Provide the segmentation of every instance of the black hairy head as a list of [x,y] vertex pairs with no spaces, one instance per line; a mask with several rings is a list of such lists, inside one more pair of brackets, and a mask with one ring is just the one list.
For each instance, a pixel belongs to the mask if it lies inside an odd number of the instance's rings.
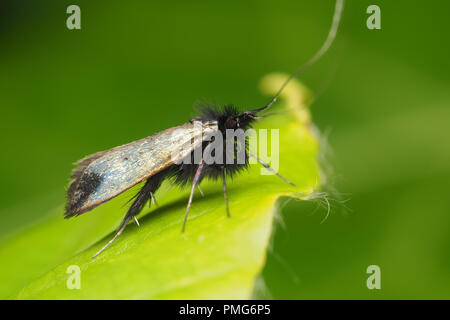
[[197,107],[200,114],[201,115],[197,118],[203,122],[208,121],[217,121],[218,123],[219,130],[225,133],[226,129],[235,129],[233,130],[241,129],[245,130],[251,127],[252,122],[259,118],[253,110],[241,112],[234,106],[230,104],[226,105],[222,108],[209,104],[204,104]]
[[[222,147],[222,152],[223,157],[218,157],[223,162],[209,164],[204,167],[200,180],[204,177],[215,179],[220,178],[224,172],[230,179],[236,174],[248,168],[248,139],[245,134],[243,142],[231,132],[230,136],[226,130],[245,130],[250,129],[253,122],[260,118],[255,114],[260,110],[240,111],[233,105],[226,105],[221,108],[211,104],[205,103],[197,106],[197,110],[200,115],[194,119],[203,122],[216,121],[223,138]],[[175,178],[175,183],[184,185],[192,181],[198,167],[195,161],[196,150],[194,150],[183,160],[183,164],[178,165],[174,165],[174,169],[169,175]],[[214,136],[211,141],[205,141],[197,148],[201,149],[201,155],[205,152],[206,147],[215,140]],[[232,140],[231,145],[234,150],[226,150],[231,138]],[[214,150],[211,155],[215,156],[218,150]],[[226,155],[231,151],[231,159]]]

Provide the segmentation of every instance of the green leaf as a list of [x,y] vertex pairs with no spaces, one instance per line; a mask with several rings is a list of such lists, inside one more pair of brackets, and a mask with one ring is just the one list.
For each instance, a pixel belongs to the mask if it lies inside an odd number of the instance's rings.
[[[282,102],[272,109],[277,113],[259,121],[255,129],[269,129],[268,137],[270,141],[270,129],[279,129],[279,172],[297,185],[289,185],[274,175],[267,175],[267,170],[254,163],[248,172],[228,182],[228,194],[230,203],[231,219],[226,216],[221,182],[206,181],[201,184],[205,196],[195,195],[185,233],[180,233],[189,191],[164,184],[156,195],[160,206],[145,210],[139,217],[141,227],[131,223],[114,244],[93,260],[91,256],[110,239],[126,210],[124,204],[136,191],[139,186],[88,213],[73,219],[63,220],[61,207],[47,218],[5,238],[0,245],[1,277],[0,297],[27,299],[243,299],[251,297],[255,280],[263,267],[278,199],[283,195],[306,199],[319,185],[319,170],[317,162],[318,145],[310,119],[309,112],[305,106],[308,96],[307,90],[298,82],[294,81],[283,91]],[[262,80],[262,89],[267,94],[273,94],[287,76],[273,73]],[[70,275],[65,272],[70,265],[78,265],[81,270],[81,290],[68,289],[67,282]],[[270,155],[270,142],[267,147]]]

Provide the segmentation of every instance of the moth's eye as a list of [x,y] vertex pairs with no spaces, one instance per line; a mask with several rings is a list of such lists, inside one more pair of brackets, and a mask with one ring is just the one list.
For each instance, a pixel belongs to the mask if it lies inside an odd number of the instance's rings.
[[235,119],[231,118],[232,119],[228,119],[225,124],[226,128],[228,129],[232,129],[236,127],[237,121]]

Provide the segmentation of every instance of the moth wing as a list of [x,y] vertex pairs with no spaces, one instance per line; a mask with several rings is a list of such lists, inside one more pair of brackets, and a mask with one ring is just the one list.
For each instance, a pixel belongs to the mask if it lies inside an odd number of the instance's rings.
[[168,129],[143,139],[87,156],[75,163],[78,167],[73,170],[71,182],[67,192],[67,200],[65,216],[67,218],[82,214],[111,199],[130,188],[166,168],[190,154],[192,150],[201,144],[203,137],[217,130],[217,122],[202,123],[195,120],[182,125]]

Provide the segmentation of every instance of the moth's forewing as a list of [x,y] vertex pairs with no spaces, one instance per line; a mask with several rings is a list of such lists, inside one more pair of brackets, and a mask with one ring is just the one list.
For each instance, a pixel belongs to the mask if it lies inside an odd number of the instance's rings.
[[[128,189],[166,168],[175,162],[179,161],[202,143],[202,137],[218,130],[216,122],[202,123],[194,120],[183,125],[171,128],[140,140],[105,151],[99,152],[86,157],[77,162],[78,167],[74,171],[72,175],[73,180],[70,185],[67,194],[66,217],[82,214],[111,199]],[[176,154],[178,159],[174,158],[173,150],[184,150]]]

